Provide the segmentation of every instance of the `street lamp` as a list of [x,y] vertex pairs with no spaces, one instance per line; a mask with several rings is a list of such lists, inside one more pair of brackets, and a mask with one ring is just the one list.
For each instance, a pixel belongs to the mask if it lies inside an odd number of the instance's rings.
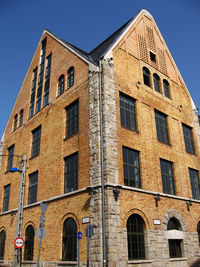
[[[19,192],[18,203],[17,217],[16,232],[16,237],[21,237],[22,233],[23,214],[23,210],[24,194],[25,179],[26,161],[26,155],[23,155],[22,157],[21,166],[21,170],[15,167],[7,171],[10,172],[17,172],[21,173],[20,178]],[[18,267],[21,266],[21,249],[19,249],[15,247],[14,254],[14,267]]]

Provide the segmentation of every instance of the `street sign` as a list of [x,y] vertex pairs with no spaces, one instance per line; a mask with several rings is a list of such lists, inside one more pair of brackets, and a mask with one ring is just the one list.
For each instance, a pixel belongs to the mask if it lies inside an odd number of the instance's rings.
[[83,233],[79,232],[77,233],[77,237],[79,240],[82,239],[82,234]]
[[14,244],[16,248],[22,248],[24,246],[24,242],[23,238],[19,237],[18,237],[14,240]]
[[46,235],[46,230],[43,228],[38,228],[36,231],[36,236],[39,238],[43,239]]
[[89,238],[91,238],[92,237],[94,232],[93,227],[94,226],[89,224],[86,229],[85,234],[86,232],[86,237]]

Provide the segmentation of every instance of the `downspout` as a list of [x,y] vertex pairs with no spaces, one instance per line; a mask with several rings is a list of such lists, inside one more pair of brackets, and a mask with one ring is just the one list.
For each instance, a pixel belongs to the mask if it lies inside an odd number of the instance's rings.
[[102,73],[101,58],[99,61],[99,103],[100,121],[100,149],[101,167],[101,182],[102,200],[102,237],[103,255],[103,267],[107,266],[106,265],[106,249],[105,230],[105,209],[104,211],[105,202],[104,204],[105,198],[105,194],[104,189],[105,191],[104,182],[104,165],[103,158],[104,160],[103,149],[103,114],[102,95]]

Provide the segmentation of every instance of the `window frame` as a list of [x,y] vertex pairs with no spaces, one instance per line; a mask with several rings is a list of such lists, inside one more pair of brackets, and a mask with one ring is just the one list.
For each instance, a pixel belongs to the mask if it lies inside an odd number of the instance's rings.
[[[181,258],[182,256],[182,239],[168,239],[169,254],[170,258]],[[174,230],[182,231],[182,228],[180,223],[179,220],[174,217],[171,217],[168,222],[167,225],[167,231]]]
[[2,211],[5,212],[9,210],[10,195],[11,185],[12,184],[7,184],[9,185],[5,185],[4,188],[4,194],[3,203],[3,207]]
[[32,145],[31,158],[38,156],[40,153],[41,136],[41,125],[39,126],[32,131]]
[[170,145],[169,132],[168,128],[168,124],[167,117],[169,116],[155,109],[154,111],[155,115],[156,129],[157,135],[157,139],[158,141],[168,145]]
[[64,74],[63,74],[59,76],[58,81],[58,96],[59,96],[64,93],[65,87],[65,78]]
[[7,171],[9,171],[13,166],[13,161],[14,155],[15,145],[14,144],[8,148],[8,156],[7,167]]
[[169,98],[170,99],[171,99],[170,86],[169,82],[165,79],[163,79],[163,88],[165,97]]
[[[4,260],[5,249],[6,237],[6,232],[3,228],[0,232],[0,260]],[[3,235],[5,236],[2,236]]]
[[142,69],[143,75],[143,79],[144,85],[145,85],[151,88],[151,73],[147,67],[143,67]]
[[139,215],[135,213],[131,215],[130,215],[127,221],[126,227],[127,231],[127,236],[128,260],[141,260],[146,258],[145,243],[145,223],[142,217]]
[[[33,260],[34,250],[34,243],[35,231],[33,226],[32,225],[28,225],[26,228],[25,232],[25,236],[24,253],[24,260],[27,261],[31,261]],[[28,230],[31,229],[30,233],[28,233]],[[27,252],[29,253],[27,256]]]
[[159,93],[161,93],[161,87],[160,78],[158,74],[154,73],[153,75],[154,87],[155,91]]
[[79,99],[77,99],[65,108],[66,112],[66,133],[65,131],[66,138],[68,138],[72,136],[78,132],[79,128]]
[[64,193],[67,193],[72,192],[78,189],[78,152],[76,152],[64,158]]
[[32,204],[36,202],[37,202],[37,197],[38,181],[38,171],[37,171],[35,172],[34,172],[30,174],[29,175],[29,185],[28,200],[28,205]]
[[136,100],[133,98],[120,92],[119,94],[120,110],[120,114],[121,126],[128,129],[133,131],[138,132],[137,127],[137,123],[136,104]]
[[194,199],[200,200],[200,184],[199,171],[195,170],[191,168],[189,168],[189,172],[191,187],[193,200]]
[[49,94],[50,82],[51,66],[52,58],[52,54],[51,54],[47,56],[46,61],[47,62],[46,65],[45,81],[44,91],[43,102],[43,107],[46,107],[49,103]]
[[[195,148],[193,135],[193,131],[192,127],[189,126],[183,123],[182,122],[183,135],[184,139],[185,147],[186,152],[190,154],[194,154],[195,156]],[[186,132],[187,130],[187,134]],[[188,134],[189,132],[189,136]]]
[[[164,193],[172,195],[176,195],[175,185],[174,176],[173,166],[173,162],[171,162],[167,160],[160,158],[160,168],[162,181],[163,191]],[[167,167],[168,169],[166,173],[166,171]],[[164,165],[165,163],[165,167]],[[171,171],[171,175],[170,173]]]
[[[62,238],[62,261],[77,261],[77,224],[75,220],[71,217],[69,217],[64,221],[63,225]],[[71,225],[67,225],[70,224],[71,222]]]
[[123,146],[122,149],[123,167],[124,185],[132,187],[141,188],[142,186],[141,179],[140,160],[140,152],[131,148],[129,148],[125,146]]
[[20,111],[19,125],[20,128],[23,124],[24,111],[22,108]]
[[74,84],[74,67],[72,66],[68,69],[67,74],[67,89],[71,88]]

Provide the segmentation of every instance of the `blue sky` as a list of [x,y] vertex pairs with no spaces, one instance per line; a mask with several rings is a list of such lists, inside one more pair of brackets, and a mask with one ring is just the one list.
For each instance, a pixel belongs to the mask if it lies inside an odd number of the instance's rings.
[[200,0],[168,0],[168,1],[156,0],[80,0],[0,0],[0,32],[1,36],[0,49],[0,139],[2,135],[19,91],[40,38],[45,28],[49,30],[59,37],[71,43],[88,52],[89,52],[142,9],[147,9],[153,16],[163,36],[185,82],[192,96],[196,106],[200,108],[200,84],[199,80],[200,74]]

